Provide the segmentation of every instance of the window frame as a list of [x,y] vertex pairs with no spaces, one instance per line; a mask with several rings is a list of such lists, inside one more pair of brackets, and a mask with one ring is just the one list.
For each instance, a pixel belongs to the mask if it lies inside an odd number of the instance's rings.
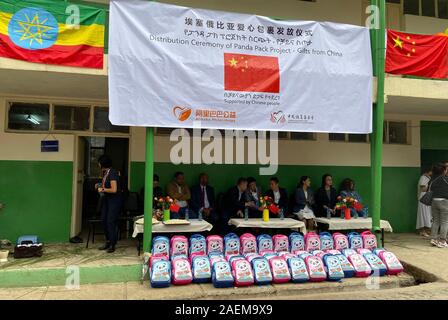
[[[48,133],[51,131],[52,107],[50,103],[43,101],[28,101],[25,99],[17,99],[13,101],[11,100],[6,100],[5,103],[5,117],[4,124],[5,132],[18,133],[32,133],[37,134]],[[11,106],[14,103],[35,104],[48,104],[49,108],[48,110],[49,114],[48,115],[49,119],[48,130],[31,130],[23,129],[25,130],[15,129],[10,129],[9,126],[9,113]]]
[[[385,139],[383,139],[383,144],[401,146],[407,146],[412,145],[411,132],[409,129],[411,125],[410,121],[396,120],[390,119],[384,121],[385,125],[384,126],[385,133],[384,135]],[[407,124],[406,125],[406,143],[399,143],[395,142],[391,143],[390,141],[389,130],[390,130],[389,126],[390,122],[394,122]]]
[[[418,0],[419,6],[419,12],[417,16],[432,18],[447,20],[448,20],[448,18],[441,18],[439,15],[439,1],[437,0]],[[423,5],[424,1],[432,1],[434,2],[435,14],[436,15],[432,16],[423,15]],[[407,13],[404,12],[404,1],[407,1],[405,0],[401,0],[401,4],[403,15],[416,15]]]
[[[61,103],[52,103],[51,105],[50,103],[51,113],[50,130],[56,133],[72,133],[70,132],[86,133],[91,132],[92,124],[93,126],[93,121],[91,117],[91,110],[92,106],[90,105],[83,104],[77,105],[73,104]],[[55,109],[60,107],[66,107],[85,108],[89,108],[89,126],[87,130],[74,130],[56,129],[55,126]]]

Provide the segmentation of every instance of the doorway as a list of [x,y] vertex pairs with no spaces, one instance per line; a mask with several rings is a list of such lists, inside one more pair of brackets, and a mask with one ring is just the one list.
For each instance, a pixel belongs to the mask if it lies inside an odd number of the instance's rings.
[[101,182],[101,171],[98,165],[98,160],[101,155],[106,154],[112,159],[113,168],[119,171],[121,178],[121,186],[123,190],[127,190],[128,186],[129,160],[129,138],[102,137],[98,136],[94,137],[89,137],[79,136],[76,141],[75,152],[76,153],[74,167],[74,196],[71,228],[70,237],[78,236],[85,239],[88,231],[88,220],[94,218],[99,218],[99,214],[97,209],[98,199],[98,194],[95,189],[95,184]]

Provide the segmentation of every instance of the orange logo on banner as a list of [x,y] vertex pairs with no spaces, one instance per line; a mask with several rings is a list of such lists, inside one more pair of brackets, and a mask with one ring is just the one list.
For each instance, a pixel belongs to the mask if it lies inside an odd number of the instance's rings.
[[190,108],[178,106],[175,106],[173,109],[173,113],[178,120],[182,122],[188,120],[192,113],[192,109]]

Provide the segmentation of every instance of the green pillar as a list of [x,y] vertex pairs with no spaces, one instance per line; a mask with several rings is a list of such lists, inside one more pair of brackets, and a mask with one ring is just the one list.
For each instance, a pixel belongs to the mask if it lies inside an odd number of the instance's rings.
[[143,246],[144,252],[150,252],[152,237],[152,216],[153,210],[152,206],[153,202],[153,185],[154,163],[154,128],[146,128],[146,148],[145,171],[145,178],[144,211],[144,227]]
[[371,141],[371,203],[370,210],[373,222],[372,225],[372,230],[379,237],[381,229],[380,224],[381,217],[382,173],[383,133],[384,129],[384,93],[385,71],[385,57],[386,35],[386,5],[385,0],[371,0],[371,4],[379,7],[379,29],[372,30],[373,37],[372,40],[372,49],[374,65],[374,74],[377,79],[377,97],[376,102],[373,106],[373,117]]

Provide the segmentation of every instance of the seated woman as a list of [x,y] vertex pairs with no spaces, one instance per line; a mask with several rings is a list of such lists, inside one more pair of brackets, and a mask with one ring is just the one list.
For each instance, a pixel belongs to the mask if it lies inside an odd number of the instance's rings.
[[314,230],[314,220],[315,216],[312,207],[314,204],[314,198],[313,191],[310,189],[311,183],[310,177],[306,176],[302,176],[297,186],[295,193],[294,199],[293,214],[297,216],[299,220],[304,221],[306,226],[307,230]]
[[256,178],[251,177],[247,178],[248,186],[248,187],[245,193],[246,201],[246,202],[250,203],[249,208],[248,206],[249,214],[249,218],[260,218],[262,215],[262,210],[260,204],[260,197],[262,197],[262,194],[261,189],[257,184],[257,183],[255,179]]
[[337,192],[333,185],[333,177],[329,174],[325,174],[322,178],[322,183],[320,188],[316,190],[315,197],[315,215],[318,217],[330,217],[335,215],[335,208],[337,200]]
[[[340,196],[344,198],[346,197],[350,197],[355,199],[356,200],[361,204],[362,204],[362,199],[360,195],[355,191],[355,183],[352,179],[348,178],[344,179],[341,185],[341,189]],[[360,216],[364,218],[368,217],[368,207],[363,207],[362,209],[358,210],[354,209],[356,208],[351,208],[351,216],[356,218]]]

